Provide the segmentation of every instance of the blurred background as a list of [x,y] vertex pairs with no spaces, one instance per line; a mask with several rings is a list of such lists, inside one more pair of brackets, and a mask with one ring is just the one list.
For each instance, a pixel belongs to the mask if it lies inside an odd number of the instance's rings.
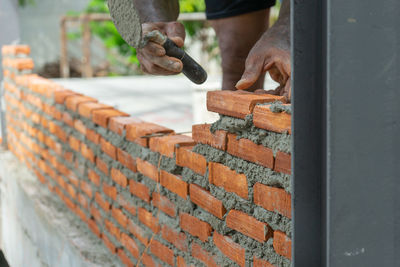
[[[221,73],[218,41],[213,30],[205,18],[205,4],[203,0],[180,0],[180,21],[185,25],[187,36],[184,49],[205,68],[209,75],[208,81],[200,86],[193,85],[182,75],[170,77],[158,77],[145,75],[141,72],[135,49],[126,44],[118,33],[109,16],[106,0],[0,0],[0,44],[21,43],[31,45],[31,55],[35,63],[34,72],[44,77],[55,79],[61,84],[69,88],[97,98],[101,101],[119,108],[140,118],[171,127],[177,130],[190,130],[192,123],[211,122],[217,118],[205,110],[205,100],[206,90],[220,90]],[[279,0],[271,12],[271,26],[277,18],[280,5]],[[266,88],[274,88],[275,84],[267,78]]]

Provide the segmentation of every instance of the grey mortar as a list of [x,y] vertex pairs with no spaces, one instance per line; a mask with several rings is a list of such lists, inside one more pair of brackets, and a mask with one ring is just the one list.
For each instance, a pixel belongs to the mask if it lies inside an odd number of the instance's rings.
[[291,135],[284,133],[278,133],[267,131],[263,129],[258,128],[253,125],[253,116],[248,114],[244,120],[223,115],[220,115],[220,119],[211,125],[210,131],[214,132],[217,130],[224,130],[230,133],[236,134],[238,139],[244,138],[252,141],[257,144],[260,144],[264,146],[272,149],[275,157],[277,151],[281,151],[287,153],[291,153]]
[[223,151],[214,148],[208,145],[201,144],[197,144],[193,149],[193,151],[202,155],[205,156],[208,162],[217,162],[229,167],[230,169],[235,170],[239,173],[244,173],[246,176],[248,181],[249,191],[251,191],[254,184],[258,182],[271,186],[279,187],[280,188],[284,188],[287,192],[291,192],[290,175],[275,172],[270,169],[261,166],[244,160],[233,156]]
[[271,105],[270,103],[270,108],[271,112],[277,113],[286,112],[287,114],[291,114],[291,105],[285,105],[280,101],[274,101]]

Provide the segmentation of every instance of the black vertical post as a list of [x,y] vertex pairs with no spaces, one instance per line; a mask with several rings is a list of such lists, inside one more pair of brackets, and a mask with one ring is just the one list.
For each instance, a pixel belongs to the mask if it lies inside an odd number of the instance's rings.
[[292,0],[293,104],[294,108],[293,121],[293,192],[294,220],[293,254],[295,266],[400,266],[400,87],[400,2],[395,0],[370,1],[354,0]]

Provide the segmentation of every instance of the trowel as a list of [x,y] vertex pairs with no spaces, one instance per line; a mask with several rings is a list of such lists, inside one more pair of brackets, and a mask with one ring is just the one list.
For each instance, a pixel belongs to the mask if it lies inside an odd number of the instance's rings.
[[207,72],[192,58],[182,49],[177,46],[174,42],[160,32],[158,31],[153,31],[142,37],[142,26],[141,21],[133,0],[108,0],[108,6],[112,20],[121,36],[130,46],[137,48],[143,48],[150,40],[157,40],[164,48],[168,56],[177,58],[182,61],[183,65],[182,73],[193,82],[197,84],[201,84],[205,82],[207,78]]

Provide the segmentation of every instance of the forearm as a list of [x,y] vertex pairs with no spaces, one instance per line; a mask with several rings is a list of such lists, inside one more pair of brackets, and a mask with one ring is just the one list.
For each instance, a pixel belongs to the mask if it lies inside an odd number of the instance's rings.
[[133,0],[136,8],[138,12],[142,23],[151,22],[163,22],[176,21],[178,17],[179,13],[179,4],[178,0]]
[[283,0],[280,10],[279,16],[277,21],[276,22],[268,31],[269,35],[272,36],[280,36],[280,38],[284,38],[285,41],[290,42],[290,0]]

